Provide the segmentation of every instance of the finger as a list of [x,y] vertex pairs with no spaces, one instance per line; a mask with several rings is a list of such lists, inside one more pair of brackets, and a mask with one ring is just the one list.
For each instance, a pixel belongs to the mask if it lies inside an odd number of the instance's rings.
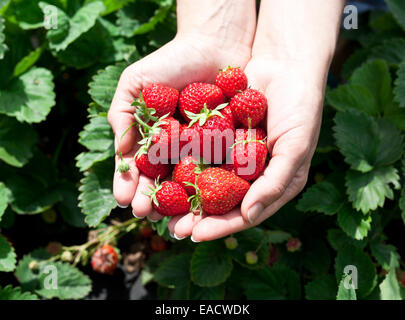
[[171,234],[173,234],[176,239],[182,239],[186,237],[190,236],[195,225],[203,219],[204,218],[200,215],[196,215],[192,213],[188,213],[188,214],[180,216],[173,217],[169,223],[169,230]]
[[197,242],[215,240],[241,231],[250,228],[259,224],[274,214],[283,206],[292,199],[302,190],[302,186],[305,185],[306,179],[305,168],[302,174],[297,176],[292,182],[280,198],[268,206],[264,210],[257,220],[252,224],[244,219],[239,209],[235,209],[225,215],[219,216],[209,216],[203,219],[193,227],[192,238]]
[[[120,139],[123,134],[131,125],[134,121],[133,115],[137,107],[131,105],[135,98],[139,96],[141,88],[136,85],[135,76],[133,67],[127,67],[121,75],[108,114],[108,120],[116,137],[115,144],[117,154],[118,152],[118,144]],[[121,152],[124,154],[130,151],[135,142],[136,134],[136,129],[134,125],[121,139]]]
[[265,208],[282,196],[296,174],[298,170],[306,160],[310,148],[305,145],[300,139],[294,138],[302,136],[300,132],[295,132],[295,130],[291,130],[278,139],[274,145],[271,159],[268,166],[260,177],[252,184],[243,201],[241,206],[241,210],[243,218],[250,223],[254,223],[257,218]]
[[132,153],[129,153],[123,157],[123,161],[127,162],[130,166],[130,170],[124,173],[120,173],[117,169],[120,162],[120,157],[117,155],[115,158],[115,171],[113,181],[113,193],[115,198],[117,202],[120,207],[127,207],[131,202],[135,194],[136,189],[138,184],[139,172],[135,165]]
[[152,212],[151,198],[143,193],[147,192],[151,192],[149,188],[155,186],[153,180],[141,174],[139,177],[139,182],[134,196],[131,203],[132,207],[133,215],[139,218],[143,218],[148,215]]
[[156,222],[162,219],[163,219],[164,216],[160,215],[159,213],[154,210],[148,215],[148,219],[153,222]]

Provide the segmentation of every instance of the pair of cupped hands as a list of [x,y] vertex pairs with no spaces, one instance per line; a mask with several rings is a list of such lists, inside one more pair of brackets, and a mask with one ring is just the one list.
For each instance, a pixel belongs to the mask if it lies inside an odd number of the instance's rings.
[[[120,78],[108,115],[108,119],[115,135],[116,167],[119,163],[118,148],[119,137],[134,121],[135,106],[130,105],[146,85],[153,83],[161,83],[181,90],[187,85],[193,82],[203,82],[214,83],[215,77],[220,69],[230,66],[242,68],[248,77],[249,87],[259,90],[265,94],[268,100],[268,109],[266,122],[267,134],[267,145],[271,156],[271,160],[261,176],[253,183],[240,206],[221,216],[202,216],[191,213],[171,218],[168,227],[172,236],[178,239],[189,237],[196,242],[213,240],[256,226],[272,215],[301,191],[306,184],[311,160],[317,144],[321,122],[324,84],[313,76],[313,70],[305,59],[274,58],[271,54],[254,54],[250,46],[234,44],[232,48],[222,46],[216,37],[211,39],[194,34],[178,35],[171,41],[156,51],[126,68]],[[120,207],[131,206],[133,214],[139,218],[147,217],[154,222],[163,217],[152,209],[150,197],[143,193],[149,190],[149,186],[154,185],[154,181],[140,173],[135,165],[134,155],[138,147],[139,132],[135,125],[121,140],[121,149],[124,159],[130,166],[130,170],[125,173],[115,172],[113,184],[114,195]]]

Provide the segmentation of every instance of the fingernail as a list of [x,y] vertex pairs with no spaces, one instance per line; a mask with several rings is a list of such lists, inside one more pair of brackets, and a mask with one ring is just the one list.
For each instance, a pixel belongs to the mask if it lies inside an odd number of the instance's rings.
[[121,208],[126,208],[129,206],[127,205],[121,205],[118,203],[117,202],[117,206]]
[[170,236],[173,238],[175,238],[174,234],[173,234],[169,232]]
[[190,236],[191,241],[197,243],[201,241],[196,241],[193,237],[192,235],[191,238]]
[[144,217],[140,217],[136,215],[134,211],[132,209],[132,213],[134,217],[140,219],[144,219]]
[[179,237],[175,234],[173,234],[173,237],[178,240],[182,240],[186,237]]
[[149,220],[149,221],[154,223],[158,221],[159,220],[154,220],[149,217],[146,218]]
[[256,203],[248,209],[248,219],[251,224],[253,224],[258,217],[259,217],[262,212],[264,208],[264,206],[259,202]]

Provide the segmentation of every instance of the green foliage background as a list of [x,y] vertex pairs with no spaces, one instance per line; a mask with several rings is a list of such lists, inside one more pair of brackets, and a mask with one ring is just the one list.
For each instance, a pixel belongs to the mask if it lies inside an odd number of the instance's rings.
[[[312,166],[308,185],[304,192],[259,227],[236,234],[239,244],[236,250],[227,250],[222,239],[195,245],[188,240],[173,242],[170,250],[152,255],[142,273],[143,284],[158,283],[158,297],[176,299],[217,299],[246,297],[252,299],[403,299],[405,291],[396,278],[405,265],[401,260],[405,215],[405,165],[404,146],[405,116],[405,8],[400,0],[386,0],[393,13],[376,11],[363,16],[359,30],[343,31],[342,35],[354,50],[343,66],[340,85],[327,89],[322,132]],[[155,50],[174,37],[176,30],[175,4],[173,0],[48,0],[0,0],[0,229],[19,228],[13,224],[17,215],[32,215],[52,211],[62,218],[65,224],[74,228],[98,227],[108,220],[108,216],[117,205],[112,193],[113,154],[113,136],[106,117],[119,76],[126,66]],[[0,299],[35,299],[41,298],[81,299],[91,291],[91,281],[85,273],[67,263],[57,262],[59,286],[57,291],[43,288],[43,275],[28,268],[29,262],[49,259],[49,254],[41,248],[21,257],[7,238],[0,234],[0,272],[14,272],[20,287],[0,286]],[[344,287],[343,268],[354,264],[358,270],[358,290],[348,290]],[[286,251],[285,242],[292,237],[300,238],[303,249],[293,253]],[[45,29],[44,16],[50,11],[57,14],[57,29]],[[258,265],[245,264],[245,252],[256,249],[259,257]],[[269,245],[277,247],[280,255],[274,265],[268,266]],[[168,239],[165,219],[154,227]],[[76,118],[84,119],[79,135],[74,137]]]

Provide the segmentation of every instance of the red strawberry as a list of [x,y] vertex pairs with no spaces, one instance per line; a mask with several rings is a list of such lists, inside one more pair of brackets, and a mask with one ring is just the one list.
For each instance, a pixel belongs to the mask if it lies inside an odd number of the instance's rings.
[[147,224],[143,224],[145,225],[140,226],[139,231],[141,235],[143,238],[147,238],[151,237],[154,231],[153,230],[151,226]]
[[280,254],[278,249],[274,244],[270,244],[269,248],[269,252],[268,265],[271,267],[275,264],[278,259]]
[[[165,153],[167,153],[167,157],[165,154],[165,158],[170,159],[174,159],[179,158],[180,146],[180,137],[182,130],[182,126],[179,121],[172,117],[168,117],[161,120],[157,130],[152,136],[152,140],[151,141],[152,145],[159,146],[159,149]],[[157,156],[161,156],[161,152],[157,152]]]
[[210,163],[218,163],[223,161],[230,147],[234,140],[234,126],[229,117],[222,115],[224,114],[219,111],[226,106],[223,104],[213,110],[209,110],[205,105],[199,114],[188,113],[191,120],[189,124],[189,128],[183,131],[188,138],[187,142],[193,145],[193,152],[198,152],[200,156]]
[[186,110],[195,114],[199,113],[202,108],[206,103],[208,109],[214,109],[219,105],[225,102],[225,98],[220,88],[212,84],[204,83],[200,83],[199,82],[190,84],[183,89],[180,94],[179,99],[179,109],[184,118],[188,121],[190,120],[187,115]]
[[170,172],[170,165],[159,162],[155,164],[153,164],[149,161],[148,154],[142,154],[138,156],[140,157],[136,157],[135,160],[136,165],[140,172],[141,172],[145,175],[150,178],[155,179],[159,177],[162,179],[168,176]]
[[[174,114],[177,106],[179,94],[178,90],[161,84],[152,84],[152,85],[145,87],[142,91],[139,98],[134,101],[133,105],[139,106],[141,110],[145,111],[145,107],[149,109],[154,109],[155,113],[152,114],[157,118],[159,118],[167,114],[171,117]],[[145,119],[146,123],[149,119]]]
[[252,128],[256,127],[259,122],[263,119],[266,113],[268,105],[266,97],[259,91],[252,89],[248,89],[244,91],[235,95],[232,99],[230,105],[235,116],[245,127],[248,127],[250,118]]
[[195,184],[197,175],[202,172],[202,167],[201,169],[202,164],[192,156],[187,156],[180,161],[174,168],[173,173],[172,180],[182,185],[186,191],[188,195],[195,195],[195,188],[189,185],[186,185],[185,182],[189,182],[190,183]]
[[155,210],[162,215],[167,216],[173,216],[183,214],[190,212],[190,202],[188,202],[188,196],[186,190],[179,183],[172,181],[165,181],[161,185],[157,179],[155,183],[155,188],[150,187],[151,191],[152,192],[146,193],[151,197],[152,205]]
[[235,128],[237,128],[240,124],[237,118],[233,115],[232,109],[229,104],[228,107],[227,105],[224,109],[223,108],[221,113],[225,116],[229,117],[229,118],[232,122],[233,123]]
[[244,72],[239,68],[235,68],[229,67],[221,71],[220,71],[216,77],[215,84],[216,85],[221,88],[224,94],[227,98],[231,98],[239,92],[246,89],[248,84],[248,80]]
[[234,174],[235,174],[235,169],[232,163],[224,163],[219,166],[219,167]]
[[104,245],[99,248],[94,252],[91,260],[91,264],[94,271],[104,274],[112,274],[115,270],[117,266],[118,262],[118,254],[112,246],[108,245]]
[[164,251],[167,247],[165,240],[161,237],[157,235],[153,235],[150,241],[150,245],[152,250],[153,251],[157,252]]
[[249,181],[254,180],[260,175],[264,168],[268,151],[265,143],[263,139],[265,138],[265,132],[261,129],[238,129],[236,132],[236,136],[235,143],[232,148],[231,154],[231,158],[233,161],[233,166],[237,175],[242,178]]
[[223,169],[216,167],[205,169],[197,178],[197,182],[196,186],[198,190],[197,195],[190,197],[192,200],[192,206],[194,210],[200,205],[203,213],[211,215],[221,215],[227,213],[240,203],[247,192],[250,186],[249,182]]
[[294,252],[299,250],[301,248],[302,244],[300,240],[301,239],[295,238],[290,238],[287,242],[286,246],[288,251],[290,252]]

